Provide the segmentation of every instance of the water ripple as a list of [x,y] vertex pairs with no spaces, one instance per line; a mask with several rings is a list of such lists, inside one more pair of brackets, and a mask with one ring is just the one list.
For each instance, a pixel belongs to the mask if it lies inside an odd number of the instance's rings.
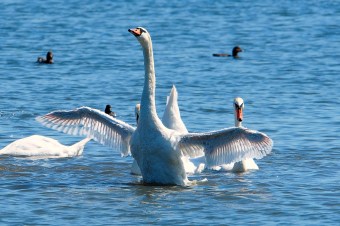
[[[118,2],[105,0],[97,2],[89,1],[51,1],[37,2],[3,0],[0,4],[0,62],[2,69],[0,79],[0,142],[2,147],[17,139],[34,134],[50,136],[65,144],[72,144],[80,139],[45,128],[35,121],[35,117],[59,109],[73,109],[84,105],[100,109],[110,103],[120,119],[134,125],[134,107],[140,100],[144,79],[142,52],[138,43],[126,30],[131,27],[145,26],[153,37],[157,80],[156,102],[158,114],[163,115],[166,98],[173,84],[177,86],[182,119],[190,131],[207,131],[233,126],[232,99],[239,95],[246,101],[244,126],[264,132],[274,140],[274,151],[264,159],[256,160],[261,170],[238,174],[206,170],[189,178],[199,182],[191,187],[163,187],[142,185],[140,177],[130,175],[131,158],[121,158],[118,152],[91,141],[86,147],[83,156],[75,158],[38,160],[0,155],[0,174],[2,205],[0,216],[0,223],[6,225],[30,224],[37,225],[110,225],[114,224],[163,225],[241,224],[272,225],[300,224],[305,225],[335,225],[339,220],[339,156],[339,88],[339,34],[340,6],[337,1],[233,1],[140,1]],[[216,52],[230,52],[235,45],[239,45],[245,50],[238,61],[232,58],[215,58],[210,55]],[[35,63],[38,56],[44,56],[49,49],[53,51],[55,59],[54,65],[42,65]]]

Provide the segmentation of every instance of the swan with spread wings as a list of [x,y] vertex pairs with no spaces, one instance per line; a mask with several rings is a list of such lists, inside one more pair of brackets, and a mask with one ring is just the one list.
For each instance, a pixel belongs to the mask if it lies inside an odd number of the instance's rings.
[[144,183],[148,184],[171,185],[180,185],[184,186],[190,184],[182,160],[182,156],[188,156],[193,158],[205,155],[207,165],[220,165],[240,161],[247,158],[261,158],[271,152],[273,144],[272,140],[263,133],[243,128],[234,127],[205,133],[194,133],[182,134],[174,130],[169,129],[165,126],[157,115],[155,103],[155,95],[156,81],[151,37],[149,33],[145,28],[139,27],[133,29],[129,29],[129,32],[135,36],[143,48],[145,72],[144,81],[144,86],[141,99],[141,106],[139,120],[136,128],[131,126],[124,122],[106,115],[102,112],[98,110],[86,107],[82,107],[71,111],[56,111],[37,118],[41,123],[54,129],[57,129],[70,134],[79,134],[90,136],[96,141],[120,150],[124,156],[131,153],[138,165],[141,171]]

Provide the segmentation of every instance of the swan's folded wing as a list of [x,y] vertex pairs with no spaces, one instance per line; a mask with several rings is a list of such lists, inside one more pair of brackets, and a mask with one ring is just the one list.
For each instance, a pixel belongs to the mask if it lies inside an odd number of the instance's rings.
[[130,154],[130,147],[129,143],[132,134],[135,130],[135,128],[124,122],[104,113],[101,111],[87,107],[81,107],[74,110],[66,111],[55,111],[36,118],[37,121],[50,128],[72,135],[84,135],[92,138],[99,143],[118,149],[125,156]]
[[205,155],[208,166],[212,166],[237,162],[247,158],[253,158],[260,159],[271,152],[273,145],[273,141],[268,136],[263,133],[241,127],[235,127],[207,133],[190,133],[182,136],[178,144],[179,149],[183,152],[183,154],[193,158]]
[[171,90],[170,94],[171,95],[167,97],[167,102],[165,110],[162,118],[162,122],[167,128],[175,130],[183,134],[189,133],[186,127],[181,118],[180,112],[178,104],[178,94],[175,86],[174,84]]

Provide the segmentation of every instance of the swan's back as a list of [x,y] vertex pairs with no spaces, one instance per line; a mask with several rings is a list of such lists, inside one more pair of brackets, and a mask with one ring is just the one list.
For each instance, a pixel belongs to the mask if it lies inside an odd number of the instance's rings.
[[17,140],[11,143],[1,150],[0,154],[8,155],[21,156],[34,156],[57,157],[71,157],[76,156],[82,154],[85,145],[91,138],[86,138],[79,142],[71,146],[67,146],[63,145],[56,140],[48,137],[37,135],[33,135],[28,137]]

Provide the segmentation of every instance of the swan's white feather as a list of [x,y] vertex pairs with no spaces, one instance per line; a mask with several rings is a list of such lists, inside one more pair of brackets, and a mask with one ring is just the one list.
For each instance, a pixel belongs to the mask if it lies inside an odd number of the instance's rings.
[[170,94],[167,98],[167,102],[165,110],[162,118],[162,122],[167,128],[175,130],[180,133],[184,134],[188,133],[188,131],[180,116],[180,111],[178,105],[178,95],[176,87],[173,84]]
[[183,135],[182,136],[178,144],[179,149],[186,155],[192,158],[201,157],[199,156],[205,155],[206,161],[208,167],[240,161],[247,158],[254,158],[259,159],[270,153],[273,145],[273,141],[268,136],[263,133],[242,127],[234,127],[206,133],[191,133]]
[[91,138],[86,138],[70,146],[63,145],[56,140],[48,137],[37,135],[33,135],[31,136],[16,140],[5,147],[1,151],[0,149],[0,154],[6,155],[21,156],[29,157],[52,158],[72,157],[81,155],[83,151],[85,145]]
[[104,113],[102,111],[88,107],[81,107],[74,110],[66,111],[61,110],[52,112],[36,118],[39,122],[48,127],[72,135],[82,135],[93,138],[96,141],[102,144],[120,150],[123,156],[130,155],[130,139],[132,134],[135,130],[135,128],[124,122]]

